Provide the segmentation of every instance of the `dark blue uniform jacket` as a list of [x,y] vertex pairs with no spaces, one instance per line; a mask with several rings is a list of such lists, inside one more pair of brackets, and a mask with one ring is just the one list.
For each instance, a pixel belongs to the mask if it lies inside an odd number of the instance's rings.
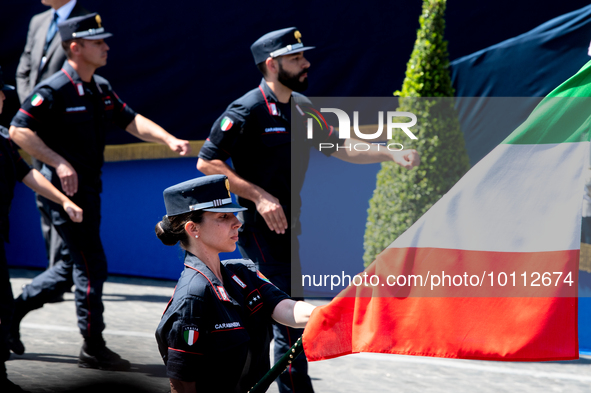
[[269,324],[273,310],[279,302],[289,297],[266,279],[249,260],[227,260],[222,262],[223,285],[202,261],[187,251],[185,258],[185,268],[157,329],[156,336],[160,353],[166,365],[168,377],[188,382],[195,381],[199,392],[246,392],[269,370],[268,353],[263,353],[269,338]]
[[[106,79],[94,74],[91,83],[84,83],[67,61],[61,70],[35,87],[32,93],[23,103],[19,111],[13,119],[11,124],[17,127],[28,128],[36,132],[46,145],[69,162],[77,172],[80,191],[102,192],[102,185],[100,180],[101,170],[104,160],[105,137],[111,123],[125,129],[137,114],[117,96]],[[61,191],[61,183],[54,169],[46,166],[41,172]]]
[[9,238],[9,221],[8,219],[10,208],[14,193],[14,188],[17,181],[21,181],[27,175],[31,168],[22,158],[17,151],[15,146],[9,139],[8,130],[0,125],[0,241],[8,242]]
[[[300,207],[300,192],[308,166],[311,146],[317,148],[320,142],[332,143],[335,147],[344,143],[332,126],[316,129],[313,134],[313,139],[308,139],[306,132],[307,109],[312,103],[304,96],[298,93],[292,93],[291,104],[281,104],[263,78],[259,86],[230,104],[225,111],[215,122],[208,137],[198,156],[207,160],[218,159],[224,161],[231,157],[235,172],[246,180],[264,189],[279,200],[291,227],[297,227]],[[246,225],[254,225],[264,230],[268,227],[258,214],[255,205],[249,200],[239,198],[239,203],[249,209],[242,214]],[[326,156],[331,155],[336,149],[321,149]],[[297,109],[292,113],[291,106]]]

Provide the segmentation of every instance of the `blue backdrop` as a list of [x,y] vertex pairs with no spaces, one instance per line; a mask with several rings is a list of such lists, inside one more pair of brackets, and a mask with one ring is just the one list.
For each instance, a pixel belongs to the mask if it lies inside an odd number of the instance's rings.
[[[302,31],[304,43],[319,48],[306,54],[311,62],[309,96],[389,96],[401,86],[405,69],[416,35],[421,1],[373,1],[346,3],[334,1],[256,2],[256,8],[245,2],[195,2],[171,3],[139,1],[81,1],[89,10],[101,12],[105,27],[115,35],[107,41],[111,47],[108,66],[98,72],[110,80],[118,93],[133,108],[162,125],[176,136],[194,140],[205,139],[213,121],[231,101],[257,85],[260,78],[248,49],[254,40],[269,30],[295,25]],[[589,7],[567,14],[587,5],[586,1],[534,3],[523,0],[484,2],[457,0],[448,4],[446,37],[453,62],[451,68],[457,96],[536,97],[544,95],[574,73],[586,62],[589,39]],[[103,219],[102,234],[111,273],[177,279],[182,267],[181,249],[163,246],[153,234],[153,228],[164,213],[161,192],[167,186],[199,175],[195,168],[195,158],[108,163],[104,167]],[[352,275],[362,270],[363,240],[368,202],[372,194],[379,165],[351,165],[313,152],[302,195],[303,208],[302,263],[310,274],[331,274],[342,271]],[[12,232],[7,252],[10,264],[45,267],[46,260],[32,193],[19,185],[11,214]],[[38,0],[4,0],[0,14],[0,60],[7,82],[11,82],[25,39],[30,16],[46,9]],[[476,162],[510,132],[519,118],[500,128],[489,129],[458,105],[471,161]],[[581,298],[581,349],[591,349],[590,298]],[[6,125],[17,108],[15,97],[10,95],[0,123]],[[109,135],[109,143],[136,142],[124,132]],[[335,210],[346,216],[347,226],[327,213]],[[331,294],[322,287],[317,294]]]
[[591,5],[551,20],[528,32],[456,60],[451,63],[452,80],[458,97],[522,97],[518,99],[497,100],[484,99],[480,101],[480,108],[475,110],[473,100],[458,100],[457,105],[471,164],[476,163],[499,143],[523,121],[539,101],[538,97],[543,97],[569,77],[575,74],[590,58],[587,53],[591,37]]

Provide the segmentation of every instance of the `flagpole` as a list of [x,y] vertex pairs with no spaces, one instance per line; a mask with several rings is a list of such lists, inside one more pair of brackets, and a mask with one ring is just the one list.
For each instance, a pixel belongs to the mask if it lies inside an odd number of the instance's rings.
[[303,352],[302,338],[300,337],[292,347],[279,360],[261,379],[253,388],[248,391],[248,393],[262,393],[266,392],[269,387],[274,380],[284,371],[285,371],[295,358]]

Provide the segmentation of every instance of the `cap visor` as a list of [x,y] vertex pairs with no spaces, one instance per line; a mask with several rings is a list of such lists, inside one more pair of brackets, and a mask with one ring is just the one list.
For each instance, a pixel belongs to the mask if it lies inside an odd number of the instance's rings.
[[112,36],[112,34],[110,33],[104,33],[95,35],[91,36],[87,36],[81,38],[83,39],[88,40],[97,40],[107,38]]
[[280,56],[279,57],[283,56],[297,53],[309,50],[311,49],[315,49],[315,47],[303,47],[285,53]]
[[246,208],[241,206],[236,203],[231,203],[229,204],[214,208],[209,208],[203,209],[201,210],[211,212],[230,213],[244,211],[249,210]]
[[4,85],[0,90],[6,91],[10,91],[15,90],[15,87],[10,85]]

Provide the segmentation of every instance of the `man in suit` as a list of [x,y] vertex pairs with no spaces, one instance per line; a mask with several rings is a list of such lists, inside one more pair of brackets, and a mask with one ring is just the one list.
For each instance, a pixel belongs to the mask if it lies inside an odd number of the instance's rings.
[[56,33],[58,23],[70,18],[91,13],[74,0],[41,0],[42,4],[50,6],[49,10],[33,16],[30,23],[25,48],[18,65],[16,77],[17,87],[17,93],[21,102],[31,93],[35,85],[60,70],[67,57],[62,49],[60,35]]
[[[75,17],[91,13],[74,0],[41,0],[42,4],[52,7],[50,9],[33,17],[30,23],[25,48],[21,56],[16,73],[17,91],[21,104],[30,94],[36,85],[61,69],[66,59],[66,55],[61,45],[61,38],[57,31],[57,23],[61,22],[72,17]],[[61,258],[68,258],[68,250],[63,245],[63,241],[59,235],[52,226],[50,218],[45,216],[39,201],[38,206],[41,217],[41,226],[49,262],[49,267],[53,266],[55,262]],[[33,165],[35,169],[40,170],[43,164],[33,158]],[[64,298],[60,295],[52,301],[60,301]]]

